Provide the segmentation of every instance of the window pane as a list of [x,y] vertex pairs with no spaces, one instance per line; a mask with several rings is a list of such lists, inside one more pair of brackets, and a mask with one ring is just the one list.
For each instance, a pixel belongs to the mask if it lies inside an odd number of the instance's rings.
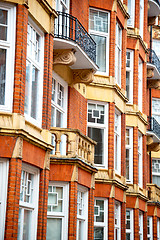
[[56,114],[56,127],[62,127],[63,121],[62,116],[63,118],[63,114],[59,111],[57,109]]
[[129,100],[130,98],[130,91],[129,93],[130,87],[129,89],[130,83],[130,72],[126,72],[126,96]]
[[94,240],[103,240],[104,238],[104,228],[102,227],[94,227]]
[[130,233],[126,233],[126,240],[131,240],[130,235]]
[[31,211],[27,210],[24,210],[24,215],[23,230],[23,240],[29,240],[31,237],[30,231],[31,227]]
[[104,152],[104,129],[101,129],[88,127],[88,135],[89,137],[97,142],[97,145],[95,147],[95,156],[94,161],[95,159],[94,163],[97,164],[103,164]]
[[106,71],[106,37],[98,36],[91,34],[92,37],[96,43],[96,62],[99,67],[99,71],[104,72]]
[[30,85],[29,87],[30,83],[30,80],[29,82],[30,78],[30,71],[31,65],[27,60],[26,63],[26,73],[25,88],[25,103],[24,110],[26,114],[29,114],[29,92],[30,90],[29,91]]
[[62,219],[58,218],[49,218],[51,219],[47,219],[47,235],[46,240],[61,240],[62,224]]
[[37,119],[38,105],[38,82],[39,72],[33,65],[32,72],[32,90],[31,105],[31,117],[34,117],[32,118]]
[[7,20],[8,16],[8,12],[5,10],[0,9],[0,40],[8,41],[7,40],[7,24],[8,18]]
[[[5,105],[5,93],[6,77],[6,49],[0,49],[0,105]],[[1,32],[0,34],[1,36]]]
[[90,30],[94,30],[96,31],[108,33],[108,13],[98,11],[91,9],[90,10]]

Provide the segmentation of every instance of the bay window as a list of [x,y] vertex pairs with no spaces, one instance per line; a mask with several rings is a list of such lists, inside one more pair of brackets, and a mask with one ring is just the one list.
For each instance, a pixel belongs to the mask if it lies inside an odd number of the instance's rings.
[[127,128],[126,131],[126,178],[127,182],[132,183],[133,183],[133,128]]
[[139,34],[143,40],[143,34],[144,20],[144,0],[140,0],[140,9],[139,14],[140,12],[139,19]]
[[121,85],[121,61],[122,45],[122,29],[118,22],[116,24],[116,37],[115,52],[115,78],[116,82],[120,87]]
[[120,240],[121,238],[121,207],[120,203],[116,201],[115,204],[114,220],[114,240]]
[[4,159],[0,158],[0,239],[4,239],[5,222],[6,209],[7,195],[8,178],[8,174],[9,162],[7,159]]
[[139,58],[138,73],[138,106],[140,111],[142,112],[142,103],[143,89],[143,64],[141,59]]
[[131,50],[127,50],[126,55],[126,97],[127,97],[129,101],[128,102],[129,104],[133,104],[133,67],[134,69],[133,60],[133,51]]
[[21,178],[20,195],[19,209],[18,230],[18,235],[17,239],[19,240],[26,239],[31,239],[35,240],[37,236],[37,227],[38,207],[39,187],[39,169],[36,168],[23,163],[22,168]]
[[14,65],[15,45],[15,41],[16,19],[16,8],[14,5],[4,2],[1,1],[0,4],[0,110],[8,111],[11,112],[12,110],[13,93],[14,73]]
[[143,164],[142,149],[143,151],[142,142],[142,135],[139,131],[138,136],[138,183],[141,188],[143,187]]
[[52,91],[51,110],[51,126],[54,127],[67,127],[67,103],[68,87],[67,83],[59,77],[58,76],[56,73],[53,74],[55,78],[52,78]]
[[108,208],[107,201],[106,199],[96,198],[95,197],[94,208],[94,240],[107,240],[107,208]]
[[97,166],[106,167],[107,167],[107,160],[108,136],[108,105],[104,103],[104,104],[100,102],[88,102],[88,135],[89,137],[97,142],[97,144],[95,147],[95,156],[94,158],[95,162],[94,162]]
[[96,62],[99,67],[99,72],[106,73],[108,76],[109,72],[109,31],[110,17],[109,12],[101,11],[94,9],[90,9],[89,16],[89,24],[90,34],[96,43]]
[[133,209],[126,209],[126,240],[133,240],[134,238],[134,225],[133,221],[134,223],[133,216]]
[[119,174],[121,173],[121,115],[120,113],[116,108],[115,112],[115,116],[114,137],[114,167],[115,171]]
[[160,218],[157,218],[157,240],[160,240]]
[[153,240],[153,230],[152,221],[152,217],[148,216],[147,219],[147,240]]
[[87,240],[88,238],[88,190],[85,188],[81,186],[78,186],[77,197],[77,235],[76,240]]
[[135,0],[128,0],[128,12],[130,16],[130,17],[127,21],[127,26],[130,27],[134,28],[134,24],[135,12]]
[[28,120],[37,125],[41,127],[42,113],[42,107],[43,85],[43,73],[44,51],[44,33],[36,26],[34,22],[30,19],[29,24],[28,22],[27,43],[27,50],[26,71],[25,92],[25,103],[24,110],[27,121]]
[[143,240],[143,212],[141,211],[139,211],[139,240]]
[[152,98],[152,115],[159,123],[160,125],[160,99],[158,98]]
[[153,184],[157,184],[155,185],[160,186],[160,159],[152,159],[152,180]]
[[48,192],[48,201],[47,220],[47,240],[66,240],[68,239],[67,235],[68,231],[68,216],[69,196],[69,188],[68,183],[56,182],[51,182],[49,183]]

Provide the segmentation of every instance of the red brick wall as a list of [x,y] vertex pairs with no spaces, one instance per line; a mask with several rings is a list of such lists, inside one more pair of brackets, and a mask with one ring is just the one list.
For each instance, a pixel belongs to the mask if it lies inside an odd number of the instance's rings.
[[77,218],[77,183],[75,182],[71,182],[70,185],[69,196],[70,196],[69,213],[69,220],[68,227],[69,225],[68,232],[68,238],[71,240],[76,240],[76,234]]
[[121,153],[121,174],[122,176],[126,176],[126,153],[125,149],[126,141],[125,143],[126,129],[126,121],[125,114],[121,114],[121,150],[122,148]]
[[42,127],[46,129],[50,129],[51,119],[51,107],[52,81],[52,73],[53,55],[53,36],[49,34],[46,34],[45,37],[44,56],[44,72],[43,91],[43,101],[42,120]]
[[115,104],[113,103],[109,103],[109,118],[108,133],[108,169],[114,169],[114,153],[113,149],[114,143],[114,122],[115,108]]
[[47,210],[48,198],[48,194],[49,176],[49,171],[44,169],[42,171],[41,169],[40,176],[39,193],[39,202],[38,217],[38,221],[37,236],[37,240],[46,240],[47,221]]
[[138,184],[138,129],[139,128],[135,127],[133,129],[133,182],[134,184]]
[[23,114],[24,112],[25,90],[25,86],[26,68],[26,64],[27,36],[28,15],[28,9],[23,5],[19,5],[18,3],[17,8],[16,27],[16,39],[15,58],[15,64],[14,83],[13,103],[13,112]]
[[87,125],[87,100],[74,88],[69,87],[68,92],[68,128],[72,128],[79,129],[82,133],[86,135]]
[[94,189],[91,188],[89,191],[88,206],[88,240],[93,240],[94,238]]
[[17,240],[18,226],[19,206],[20,189],[21,175],[22,163],[21,159],[10,159],[9,166],[8,186],[7,200],[6,217],[5,236],[5,240],[9,240],[7,239],[13,240]]
[[108,240],[113,240],[114,238],[114,214],[115,202],[113,198],[109,198],[108,203]]

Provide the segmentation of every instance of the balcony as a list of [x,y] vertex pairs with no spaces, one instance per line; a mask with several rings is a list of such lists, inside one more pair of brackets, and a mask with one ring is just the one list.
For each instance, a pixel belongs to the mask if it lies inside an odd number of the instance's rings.
[[160,61],[154,50],[150,49],[149,50],[149,62],[147,62],[147,75],[148,83],[148,87],[153,88],[159,88],[160,86]]
[[149,127],[147,133],[147,137],[148,137],[147,139],[148,151],[159,151],[160,149],[160,125],[154,117],[149,117],[148,119],[149,123]]
[[56,128],[52,127],[50,131],[51,131],[52,135],[52,143],[54,147],[54,149],[51,154],[51,158],[54,159],[52,158],[59,159],[57,158],[64,159],[77,159],[81,160],[81,162],[85,163],[91,166],[94,166],[94,147],[96,143],[95,141],[84,135],[78,130],[76,129],[60,128]]
[[160,4],[159,0],[150,0],[148,1],[149,5],[148,12],[148,17],[157,17],[160,13]]
[[76,60],[73,65],[72,63],[71,69],[92,69],[96,72],[98,68],[96,64],[96,44],[94,41],[82,25],[77,18],[67,13],[61,12],[56,12],[58,13],[58,17],[55,21],[54,42],[54,51],[59,50],[65,50],[72,49],[75,55]]

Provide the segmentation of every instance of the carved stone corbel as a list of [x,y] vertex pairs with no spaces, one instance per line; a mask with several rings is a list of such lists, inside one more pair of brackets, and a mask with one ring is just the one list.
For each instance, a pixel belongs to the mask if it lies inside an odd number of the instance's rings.
[[50,152],[48,151],[46,151],[44,165],[44,169],[46,169],[50,170]]
[[22,157],[23,149],[23,139],[20,137],[19,136],[16,140],[15,146],[13,151],[12,158],[20,158],[20,160],[23,156]]
[[74,49],[57,49],[59,50],[54,50],[53,57],[54,55],[53,64],[53,65],[60,64],[71,66],[72,65],[76,62],[75,51]]
[[92,82],[94,78],[94,71],[91,69],[75,69],[77,70],[73,70],[73,83],[71,84],[80,83],[88,84]]
[[158,80],[148,80],[147,82],[148,88],[150,88],[159,89],[160,85],[160,81]]
[[147,78],[152,78],[154,76],[154,72],[153,69],[147,69]]

